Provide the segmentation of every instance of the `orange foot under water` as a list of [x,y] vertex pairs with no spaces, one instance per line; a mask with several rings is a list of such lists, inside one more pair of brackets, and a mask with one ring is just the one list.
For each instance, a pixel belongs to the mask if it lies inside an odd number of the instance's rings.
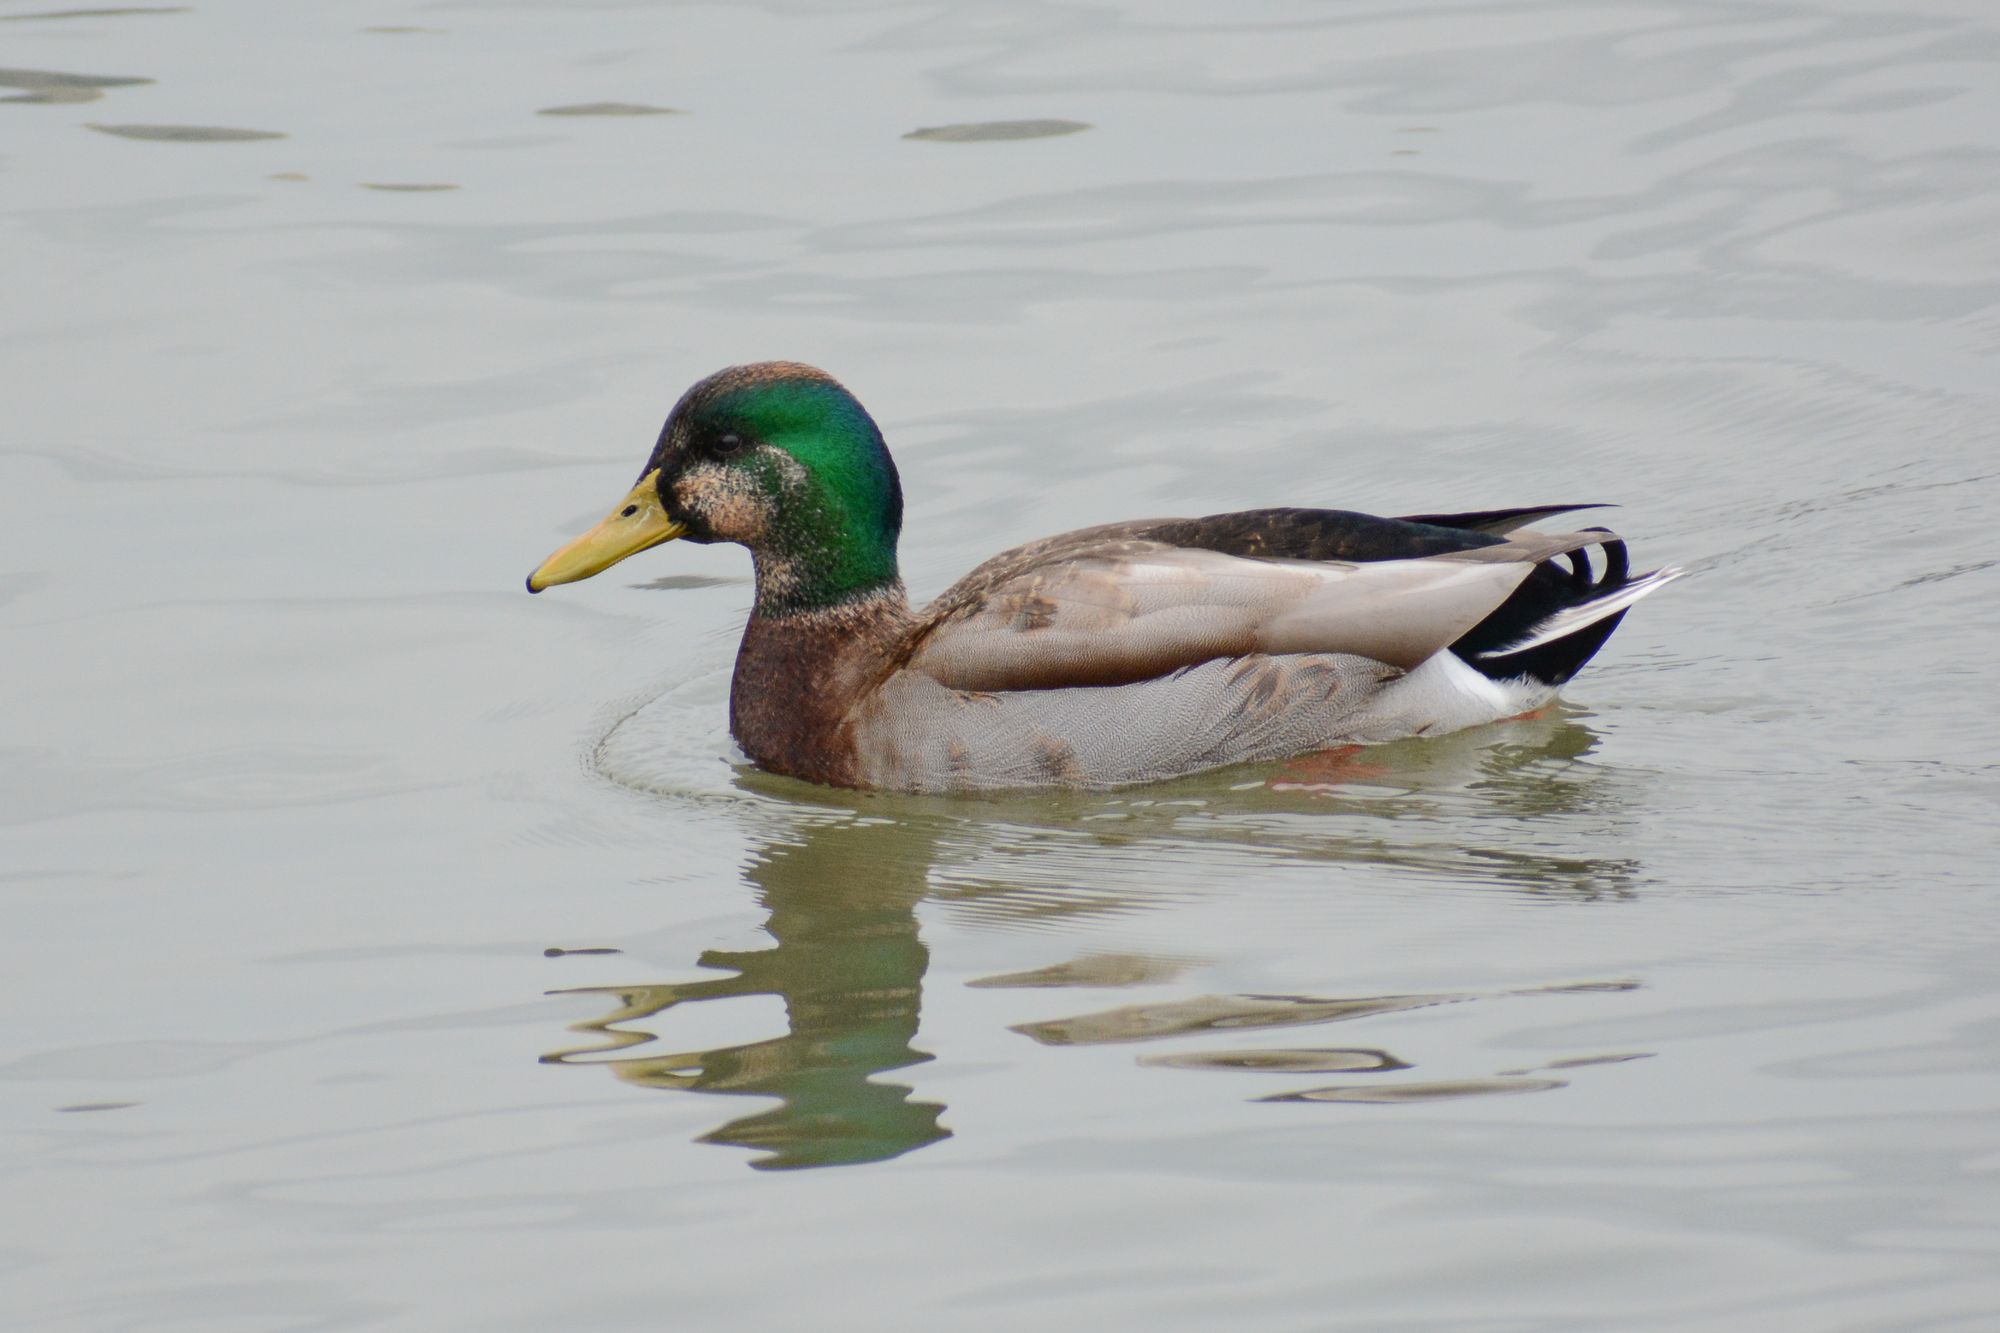
[[[1347,784],[1365,783],[1385,776],[1390,770],[1386,765],[1358,762],[1356,757],[1373,747],[1351,744],[1298,756],[1285,762],[1278,774],[1266,781],[1265,788],[1275,791],[1316,793],[1330,793]],[[1538,721],[1550,715],[1553,704],[1546,705],[1503,719],[1500,723]]]
[[1363,745],[1346,745],[1296,757],[1285,762],[1278,774],[1267,780],[1266,788],[1273,791],[1318,793],[1334,791],[1343,785],[1364,782],[1384,776],[1389,770],[1383,765],[1357,762],[1355,758],[1371,748]]

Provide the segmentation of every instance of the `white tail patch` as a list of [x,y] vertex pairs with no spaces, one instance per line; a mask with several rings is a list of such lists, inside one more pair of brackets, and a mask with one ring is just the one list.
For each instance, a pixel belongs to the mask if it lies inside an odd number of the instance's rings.
[[1607,617],[1623,611],[1642,598],[1684,575],[1685,571],[1678,568],[1663,568],[1630,581],[1598,598],[1558,611],[1532,626],[1519,639],[1476,655],[1483,660],[1503,657],[1557,641]]

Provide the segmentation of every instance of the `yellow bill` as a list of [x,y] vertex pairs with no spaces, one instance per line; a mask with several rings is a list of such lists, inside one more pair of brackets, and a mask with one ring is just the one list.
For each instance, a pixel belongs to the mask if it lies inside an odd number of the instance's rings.
[[549,587],[589,578],[627,557],[683,535],[687,528],[668,517],[659,498],[657,469],[645,475],[612,513],[583,535],[554,552],[527,578],[527,589],[535,594]]

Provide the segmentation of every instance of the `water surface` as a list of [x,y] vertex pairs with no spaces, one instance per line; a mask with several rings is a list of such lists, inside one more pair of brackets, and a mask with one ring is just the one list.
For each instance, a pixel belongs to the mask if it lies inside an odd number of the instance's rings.
[[[2000,1306],[2000,893],[1994,879],[2000,471],[1991,446],[2000,291],[2000,20],[1954,1],[1447,5],[660,5],[477,0],[334,13],[247,1],[63,10],[0,4],[0,352],[8,386],[1,588],[0,1307],[33,1329],[797,1328],[1976,1329]],[[1233,771],[1127,792],[947,801],[831,794],[745,769],[724,730],[727,675],[749,590],[741,551],[677,545],[535,600],[525,570],[623,492],[678,391],[721,364],[772,356],[826,365],[878,412],[904,471],[908,581],[923,597],[1004,545],[1110,518],[1303,503],[1395,513],[1609,499],[1640,560],[1695,572],[1639,609],[1551,716],[1316,764]]]

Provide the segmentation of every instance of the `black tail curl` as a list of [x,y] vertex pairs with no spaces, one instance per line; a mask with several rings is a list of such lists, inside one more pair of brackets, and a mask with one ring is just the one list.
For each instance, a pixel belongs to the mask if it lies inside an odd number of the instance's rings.
[[[1591,621],[1558,638],[1512,651],[1508,646],[1530,638],[1537,626],[1558,612],[1582,607],[1620,590],[1631,581],[1627,544],[1603,527],[1581,529],[1605,535],[1603,541],[1539,564],[1505,602],[1450,646],[1452,652],[1487,677],[1498,680],[1526,677],[1554,687],[1566,683],[1595,655],[1623,619],[1623,609]],[[1601,554],[1597,565],[1589,558],[1592,548]]]

